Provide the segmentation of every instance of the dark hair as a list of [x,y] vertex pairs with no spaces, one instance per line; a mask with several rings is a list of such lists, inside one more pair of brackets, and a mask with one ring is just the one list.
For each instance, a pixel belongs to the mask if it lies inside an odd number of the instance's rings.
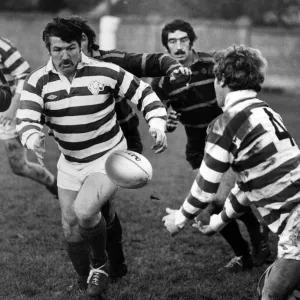
[[190,46],[193,46],[194,42],[197,38],[197,37],[191,25],[187,22],[183,20],[178,19],[166,24],[162,30],[161,37],[162,45],[168,49],[168,34],[171,33],[176,32],[174,31],[179,30],[187,33],[188,36],[190,41]]
[[87,36],[88,40],[88,49],[91,50],[98,50],[99,48],[99,47],[96,43],[96,34],[94,30],[90,27],[87,21],[78,16],[74,16],[69,19],[69,20],[79,27],[80,27],[83,33]]
[[242,45],[238,46],[234,45],[228,48],[214,53],[215,64],[214,69],[214,74],[219,81],[223,79],[225,84],[233,91],[250,89],[254,90],[258,92],[261,90],[261,86],[264,81],[265,71],[266,71],[267,63],[266,59],[264,58],[259,50]]
[[42,36],[46,46],[49,51],[50,49],[50,37],[54,37],[52,36],[58,37],[62,40],[69,43],[73,41],[75,41],[81,46],[82,33],[82,29],[77,25],[72,22],[71,20],[57,17],[53,19],[53,21],[47,24],[44,31]]

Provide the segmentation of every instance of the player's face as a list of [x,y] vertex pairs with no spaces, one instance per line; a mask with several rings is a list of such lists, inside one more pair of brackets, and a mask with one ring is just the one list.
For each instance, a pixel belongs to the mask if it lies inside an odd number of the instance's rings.
[[178,60],[182,64],[187,61],[189,57],[192,53],[192,48],[190,45],[190,40],[187,33],[179,30],[174,31],[176,32],[170,33],[168,35],[168,49],[167,49],[171,55],[173,57]]
[[59,37],[50,37],[50,54],[52,58],[53,64],[57,71],[66,76],[71,76],[75,74],[76,68],[81,59],[81,50],[77,41],[73,41],[69,43],[61,40]]

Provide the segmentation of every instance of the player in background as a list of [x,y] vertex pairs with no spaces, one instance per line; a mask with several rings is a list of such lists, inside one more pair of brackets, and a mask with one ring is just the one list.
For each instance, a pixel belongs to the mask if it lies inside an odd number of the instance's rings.
[[[174,131],[179,121],[181,122],[184,127],[187,136],[186,153],[186,158],[193,170],[197,173],[203,158],[205,142],[208,125],[212,121],[223,112],[218,106],[214,89],[213,58],[209,53],[195,51],[193,47],[196,37],[194,30],[190,24],[182,20],[174,20],[163,27],[161,37],[162,43],[168,53],[175,58],[184,66],[189,67],[192,71],[189,83],[175,84],[170,84],[168,78],[157,78],[153,80],[152,85],[154,90],[170,111],[168,116],[167,129],[170,132]],[[245,224],[251,240],[253,250],[251,255],[249,245],[243,237],[236,221],[232,222],[220,232],[224,239],[229,243],[236,256],[227,264],[221,270],[235,273],[246,269],[251,269],[253,265],[262,265],[266,260],[270,253],[267,234],[249,207],[248,212],[239,219]],[[226,198],[235,181],[235,175],[230,169],[224,176],[217,194],[213,202],[208,209],[210,214],[219,213],[222,209]]]
[[17,175],[29,178],[44,185],[51,193],[57,196],[57,190],[56,177],[47,169],[36,163],[29,162],[27,158],[27,152],[21,143],[16,130],[16,112],[19,106],[20,98],[20,94],[26,77],[30,72],[30,67],[13,44],[8,40],[0,37],[0,69],[4,75],[11,89],[13,95],[10,107],[0,115],[0,140],[4,140],[5,148],[12,171]]
[[[105,173],[105,162],[110,153],[119,149],[127,149],[127,144],[116,118],[114,96],[124,96],[129,99],[140,108],[149,126],[149,132],[155,141],[152,149],[157,153],[163,152],[167,146],[165,131],[167,113],[163,105],[149,85],[118,66],[114,64],[98,61],[85,56],[81,51],[82,30],[68,19],[56,18],[48,24],[43,32],[43,39],[48,50],[50,58],[47,64],[31,74],[26,81],[21,97],[21,105],[17,113],[18,123],[17,128],[24,146],[34,151],[39,159],[43,160],[45,149],[41,132],[41,115],[45,114],[45,122],[52,132],[61,152],[60,158],[58,162],[58,191],[62,217],[62,221],[69,257],[79,277],[85,279],[88,274],[88,283],[87,294],[92,297],[97,296],[106,290],[109,279],[109,267],[106,252],[106,221],[101,212],[102,206],[114,196],[118,188]],[[87,249],[84,244],[89,245]]]
[[[189,69],[185,68],[175,59],[168,55],[161,53],[130,53],[119,50],[111,50],[109,51],[101,50],[96,43],[96,33],[90,26],[87,21],[78,16],[75,16],[68,19],[83,30],[82,36],[81,47],[84,54],[100,61],[113,63],[118,65],[127,71],[138,77],[146,77],[169,76],[172,83],[179,79],[177,75],[181,74],[186,75],[190,73]],[[107,223],[107,252],[110,264],[110,277],[115,278],[125,276],[127,272],[127,267],[122,247],[122,229],[120,221],[114,207],[113,203],[107,202],[103,208],[102,211]],[[127,141],[128,149],[142,154],[143,147],[138,127],[139,125],[139,120],[137,115],[124,95],[117,97],[115,105],[117,120],[122,130]]]
[[12,95],[10,88],[3,74],[0,69],[0,112],[6,111],[9,107],[11,103]]
[[243,46],[233,46],[215,53],[215,62],[214,73],[216,77],[214,83],[218,104],[224,112],[209,125],[204,157],[199,172],[188,195],[179,210],[174,210],[168,215],[163,218],[166,227],[174,235],[181,231],[187,223],[195,217],[199,211],[208,205],[213,199],[224,173],[231,167],[237,176],[237,180],[228,197],[222,212],[211,216],[209,225],[202,225],[201,221],[197,221],[193,226],[198,228],[204,235],[212,235],[221,230],[234,219],[246,212],[251,204],[255,205],[271,231],[279,235],[277,259],[269,269],[262,289],[261,300],[280,300],[287,299],[300,282],[300,152],[298,147],[283,123],[281,116],[271,109],[268,104],[256,97],[264,80],[267,63],[259,50]]

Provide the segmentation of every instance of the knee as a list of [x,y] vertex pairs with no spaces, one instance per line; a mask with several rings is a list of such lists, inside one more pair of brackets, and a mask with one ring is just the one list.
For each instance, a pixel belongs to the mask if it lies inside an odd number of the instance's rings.
[[77,220],[75,216],[73,217],[64,216],[62,220],[63,229],[65,240],[69,243],[77,243],[82,241],[82,238],[79,232],[79,229]]
[[11,156],[10,158],[9,156],[9,161],[11,169],[12,170],[14,174],[21,176],[25,176],[26,174],[26,162],[23,158]]

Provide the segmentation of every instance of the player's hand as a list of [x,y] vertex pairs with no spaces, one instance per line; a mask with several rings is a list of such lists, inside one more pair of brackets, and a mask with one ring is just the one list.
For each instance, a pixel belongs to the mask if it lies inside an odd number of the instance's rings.
[[201,221],[196,218],[194,218],[195,223],[191,225],[193,226],[191,227],[197,228],[203,235],[210,236],[214,235],[217,232],[215,231],[208,225],[203,225]]
[[170,76],[170,82],[173,84],[178,83],[176,84],[183,83],[187,83],[190,81],[190,77],[192,73],[190,69],[182,66],[172,72]]
[[40,131],[39,136],[36,140],[33,147],[33,150],[35,153],[39,163],[42,167],[44,167],[43,158],[44,160],[44,155],[46,150],[45,149],[45,135],[42,131],[41,133]]
[[168,113],[167,121],[166,126],[167,132],[172,132],[177,128],[181,114],[176,112],[177,111],[171,110]]
[[8,108],[8,110],[2,113],[0,117],[0,124],[4,125],[2,126],[11,125],[13,121],[15,116],[15,112],[11,112]]
[[166,211],[168,215],[164,216],[162,220],[164,224],[164,225],[169,232],[172,237],[173,237],[180,232],[183,228],[178,227],[180,226],[175,225],[175,215],[177,210],[169,209],[171,208],[166,208]]
[[150,135],[154,138],[155,142],[155,144],[150,148],[156,152],[154,153],[160,153],[166,150],[167,148],[167,140],[165,132],[153,127],[150,127],[149,131]]

